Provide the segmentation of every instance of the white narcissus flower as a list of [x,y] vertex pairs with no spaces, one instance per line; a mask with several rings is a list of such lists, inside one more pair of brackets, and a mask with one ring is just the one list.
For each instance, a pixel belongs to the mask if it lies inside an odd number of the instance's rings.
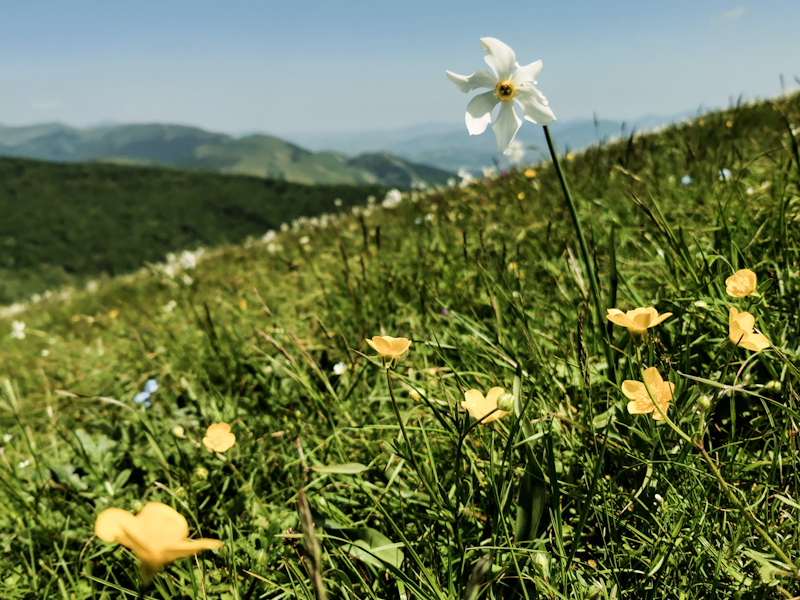
[[485,60],[495,74],[480,69],[468,77],[446,71],[449,80],[465,94],[480,88],[489,88],[490,92],[485,92],[476,96],[469,102],[466,113],[466,124],[470,135],[478,135],[484,132],[491,121],[491,112],[498,103],[503,104],[492,128],[496,136],[499,151],[506,153],[523,121],[514,109],[514,100],[518,103],[523,112],[524,119],[544,127],[554,121],[555,117],[544,95],[534,87],[534,82],[542,69],[542,60],[523,66],[519,66],[513,49],[496,39],[487,37],[480,40],[482,47],[487,53]]

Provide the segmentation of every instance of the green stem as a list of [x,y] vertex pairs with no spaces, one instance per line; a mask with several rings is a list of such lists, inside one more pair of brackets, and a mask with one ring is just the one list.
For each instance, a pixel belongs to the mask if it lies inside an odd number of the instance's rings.
[[543,126],[544,131],[548,146],[574,225],[587,275],[590,281],[597,330],[600,334],[600,339],[605,340],[604,347],[608,369],[609,379],[615,382],[614,371],[611,349],[603,329],[603,314],[601,304],[601,296],[598,281],[594,267],[594,262],[591,258],[587,242],[581,227],[576,207],[570,192],[558,159],[557,153],[547,126]]
[[700,451],[720,485],[726,493],[730,501],[741,513],[775,553],[779,556],[784,563],[791,567],[795,572],[796,577],[800,570],[761,526],[746,507],[739,500],[732,491],[727,483],[722,476],[713,460],[701,444],[694,444]]
[[695,442],[668,417],[655,400],[651,389],[645,379],[645,386],[656,410],[667,424],[671,428],[683,439],[698,448],[713,474],[731,502],[782,561],[793,569],[795,577],[800,574],[800,570],[761,526],[751,513],[734,494],[729,485],[725,480],[711,457],[703,447],[702,440]]
[[423,485],[432,498],[438,501],[438,496],[428,483],[427,479],[417,463],[415,455],[401,415],[396,401],[391,382],[390,367],[386,367],[386,372],[387,384],[395,413],[400,427],[402,436],[404,440],[412,466],[418,475]]

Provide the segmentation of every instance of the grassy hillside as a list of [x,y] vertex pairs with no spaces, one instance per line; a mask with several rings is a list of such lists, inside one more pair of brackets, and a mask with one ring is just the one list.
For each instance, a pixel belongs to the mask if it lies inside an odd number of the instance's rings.
[[[791,598],[800,593],[800,477],[798,473],[800,282],[798,231],[800,98],[796,96],[704,116],[698,121],[582,153],[562,163],[595,257],[602,308],[653,307],[672,316],[639,339],[617,325],[593,323],[591,289],[552,163],[428,195],[414,192],[392,209],[371,209],[280,234],[270,243],[223,247],[203,257],[186,282],[154,273],[102,283],[96,292],[43,301],[1,324],[0,361],[8,378],[1,381],[0,426],[6,434],[0,459],[0,598],[135,598],[139,584],[137,560],[128,549],[93,537],[95,519],[108,506],[136,513],[151,500],[168,504],[187,518],[192,536],[220,539],[223,547],[169,564],[147,591],[147,598],[319,598],[323,587],[331,599],[724,599]],[[663,419],[629,412],[625,391],[644,390],[643,370],[653,366],[674,388]],[[466,392],[497,386],[511,392],[514,410],[491,423],[480,423],[462,408]],[[729,310],[749,311],[772,346],[756,353],[729,340]],[[393,369],[385,369],[365,340],[380,334],[410,338],[414,343]],[[740,299],[726,293],[726,279],[745,266],[758,275],[757,293]],[[208,451],[202,441],[210,424],[230,423],[236,444],[224,453]],[[159,382],[149,407],[133,400],[150,378]]]
[[104,275],[114,275],[136,270],[146,262],[162,261],[169,252],[242,241],[249,236],[261,236],[267,231],[302,216],[308,217],[341,209],[334,204],[338,197],[342,210],[365,202],[369,195],[382,196],[386,188],[374,185],[361,186],[339,185],[308,186],[273,180],[174,170],[95,164],[60,164],[14,159],[0,159],[0,274],[0,303],[6,304],[59,285],[78,282]]
[[[410,187],[418,182],[443,183],[453,174],[445,170],[413,164],[385,154],[368,154],[355,159],[331,152],[314,153],[272,136],[258,135],[237,138],[192,127],[160,124],[118,125],[84,129],[73,128],[58,124],[43,124],[29,127],[0,127],[0,156],[10,156],[52,161],[84,162],[98,161],[129,165],[157,165],[278,179],[305,184],[381,184],[397,187]],[[387,173],[386,162],[393,163]]]

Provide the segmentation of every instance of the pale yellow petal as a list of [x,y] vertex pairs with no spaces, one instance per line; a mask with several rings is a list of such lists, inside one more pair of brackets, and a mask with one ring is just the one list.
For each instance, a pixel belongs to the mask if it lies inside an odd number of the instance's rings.
[[649,367],[643,372],[644,379],[646,383],[649,387],[651,391],[654,395],[659,391],[665,381],[663,379],[656,367]]
[[[629,315],[633,323],[632,329],[639,330],[646,330],[650,325],[652,321],[654,316],[655,311],[653,308],[652,312],[640,312],[632,316]],[[635,309],[639,311],[648,309]]]
[[370,345],[382,356],[391,354],[391,348],[390,341],[384,336],[373,336]]
[[630,414],[644,414],[652,412],[655,408],[653,402],[648,399],[646,400],[636,400],[632,401],[627,404],[627,409]]
[[673,313],[669,312],[660,315],[653,319],[649,325],[651,328],[656,326],[663,322],[667,319],[673,315]]
[[624,380],[621,388],[624,395],[631,400],[638,401],[645,401],[650,402],[646,387],[642,382],[631,380]]
[[137,534],[147,539],[179,540],[187,538],[189,534],[188,522],[183,516],[170,506],[157,502],[150,502],[144,506],[136,516]]
[[195,540],[182,540],[160,548],[157,557],[162,565],[170,563],[181,558],[194,555],[204,550],[211,549],[218,549],[224,544],[221,540],[202,538]]
[[770,344],[767,337],[762,334],[752,333],[754,334],[747,334],[744,340],[739,345],[744,348],[754,351],[760,351],[770,347]]
[[736,323],[745,331],[752,334],[755,324],[755,319],[753,315],[747,312],[741,312],[736,318]]
[[392,338],[390,342],[389,341],[390,353],[393,356],[398,357],[405,353],[408,350],[412,343],[410,339],[404,338]]
[[654,404],[652,414],[654,420],[659,420],[657,421],[665,420],[661,413],[666,414],[669,407],[670,403],[669,401],[659,401],[658,405],[661,409],[660,413],[656,408]]
[[107,542],[116,542],[130,548],[130,541],[124,531],[123,525],[131,525],[135,518],[130,512],[117,508],[108,508],[101,512],[97,517],[95,525],[95,535],[100,539]]
[[505,393],[505,389],[501,387],[492,387],[488,392],[486,396],[486,401],[492,404],[496,407],[499,396]]
[[623,313],[617,309],[607,309],[608,313],[606,317],[609,321],[613,323],[623,327],[630,328],[633,324],[631,320]]

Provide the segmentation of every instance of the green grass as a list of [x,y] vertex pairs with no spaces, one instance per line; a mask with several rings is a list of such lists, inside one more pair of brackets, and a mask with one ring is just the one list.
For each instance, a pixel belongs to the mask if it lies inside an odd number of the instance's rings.
[[[537,165],[535,178],[519,170],[463,188],[412,194],[393,210],[374,209],[280,235],[274,245],[225,246],[205,256],[186,282],[154,273],[103,282],[96,293],[43,301],[14,318],[26,322],[26,338],[0,341],[0,361],[8,378],[3,385],[0,425],[11,436],[0,457],[0,598],[135,598],[140,574],[129,551],[93,538],[94,519],[107,506],[135,511],[149,500],[170,504],[187,517],[194,536],[220,538],[224,548],[170,564],[147,591],[147,598],[316,598],[315,579],[333,599],[789,598],[800,593],[796,570],[800,563],[797,370],[800,280],[797,233],[800,169],[795,130],[800,122],[800,98],[794,96],[713,113],[695,121],[562,159],[596,263],[603,308],[653,306],[675,314],[639,344],[618,326],[593,327],[590,289],[553,165]],[[653,365],[677,387],[667,414],[682,434],[646,415],[629,415],[619,386]],[[515,395],[516,413],[482,426],[459,408],[466,390],[500,385]],[[728,344],[728,306],[750,311],[776,348],[754,353]],[[379,334],[409,337],[414,345],[387,376],[364,339]],[[222,459],[198,443],[210,423],[230,422],[238,442]],[[724,279],[743,266],[758,273],[760,295],[739,301],[726,295]],[[148,410],[132,401],[149,377],[161,384]],[[793,563],[786,565],[768,539]]]

